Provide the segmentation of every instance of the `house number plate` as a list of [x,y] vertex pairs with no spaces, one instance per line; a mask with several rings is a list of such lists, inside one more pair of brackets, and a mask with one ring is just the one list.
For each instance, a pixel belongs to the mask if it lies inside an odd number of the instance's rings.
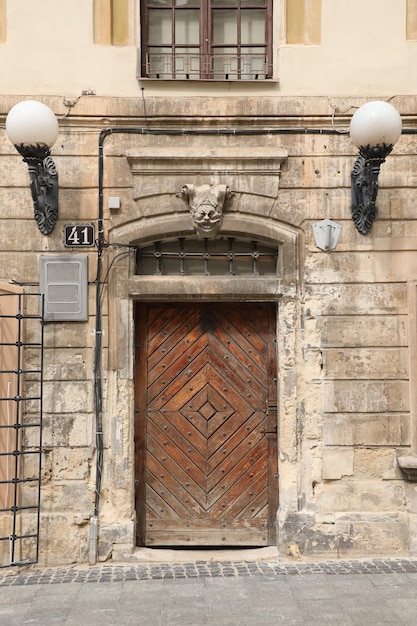
[[77,225],[65,225],[64,234],[64,242],[65,246],[70,247],[80,247],[95,246],[95,233],[93,224],[79,224]]

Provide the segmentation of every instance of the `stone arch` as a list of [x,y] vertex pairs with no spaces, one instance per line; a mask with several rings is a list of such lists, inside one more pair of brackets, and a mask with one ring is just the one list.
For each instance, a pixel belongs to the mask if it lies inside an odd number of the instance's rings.
[[[234,213],[226,213],[224,217],[220,236],[231,236],[248,237],[278,245],[279,251],[277,273],[277,283],[279,283],[279,290],[276,295],[295,295],[300,288],[300,270],[299,247],[298,243],[301,232],[294,227],[267,217]],[[159,239],[172,238],[194,234],[191,222],[187,213],[179,213],[145,218],[124,224],[111,230],[109,234],[109,242],[125,245],[135,245],[141,243],[151,242]],[[136,283],[144,279],[137,278]],[[138,294],[130,293],[134,297]]]
[[[294,482],[294,467],[297,444],[297,393],[296,354],[297,336],[301,331],[299,327],[298,301],[301,289],[300,280],[301,267],[300,240],[302,232],[296,228],[269,217],[234,213],[225,214],[220,236],[246,236],[279,245],[277,277],[243,279],[230,277],[135,276],[131,254],[125,256],[116,264],[109,283],[109,346],[108,373],[109,397],[119,398],[113,410],[123,416],[123,429],[129,439],[133,442],[134,437],[132,416],[134,412],[134,301],[180,301],[199,300],[227,302],[240,300],[277,302],[277,357],[279,368],[279,380],[277,401],[279,430],[279,453],[284,462],[280,470],[280,506],[277,519],[288,509],[297,510],[297,499],[296,490],[287,487]],[[109,234],[109,242],[125,245],[149,243],[160,238],[171,238],[193,234],[189,215],[185,212],[145,217],[121,225],[112,229]],[[128,467],[133,467],[134,450],[131,444],[132,458],[128,462]]]
[[[282,149],[260,148],[244,154],[221,147],[162,149],[155,147],[126,153],[133,181],[131,201],[124,202],[123,213],[112,215],[107,236],[109,243],[124,246],[146,245],[156,241],[197,236],[190,214],[190,207],[177,195],[184,185],[226,185],[233,191],[233,198],[226,204],[218,236],[252,239],[278,248],[277,274],[262,277],[204,276],[136,276],[133,255],[127,252],[114,263],[109,278],[108,321],[108,373],[109,397],[116,398],[112,412],[123,417],[123,431],[132,443],[134,438],[133,426],[135,384],[134,369],[134,302],[138,300],[175,302],[192,300],[227,302],[240,301],[275,302],[277,310],[277,357],[279,366],[278,407],[280,454],[285,461],[280,472],[280,493],[285,494],[281,502],[282,510],[297,510],[297,491],[287,486],[293,483],[293,465],[297,448],[297,392],[296,357],[297,335],[300,331],[299,299],[302,288],[302,244],[304,236],[302,229],[289,222],[280,219],[279,186],[281,166],[288,154]],[[128,466],[134,465],[133,442]],[[116,256],[121,250],[115,249],[111,252]]]
[[[109,285],[109,347],[108,396],[115,399],[110,411],[121,419],[121,428],[127,438],[131,441],[129,459],[124,459],[126,466],[133,474],[135,463],[135,451],[133,443],[135,435],[134,416],[135,403],[134,332],[134,304],[136,300],[149,301],[183,301],[198,300],[229,302],[236,300],[276,302],[277,311],[277,359],[279,370],[279,382],[277,396],[277,416],[279,427],[278,442],[280,458],[284,459],[279,472],[280,488],[280,502],[277,514],[277,523],[287,509],[297,509],[296,491],[287,487],[294,479],[294,452],[297,448],[297,381],[295,364],[299,314],[297,303],[300,284],[299,240],[302,232],[294,227],[269,217],[226,212],[219,236],[249,237],[279,246],[277,276],[257,278],[207,276],[135,276],[131,254],[127,254],[117,263]],[[188,214],[184,212],[145,217],[120,225],[109,232],[109,242],[125,245],[145,244],[163,238],[168,239],[195,234]]]

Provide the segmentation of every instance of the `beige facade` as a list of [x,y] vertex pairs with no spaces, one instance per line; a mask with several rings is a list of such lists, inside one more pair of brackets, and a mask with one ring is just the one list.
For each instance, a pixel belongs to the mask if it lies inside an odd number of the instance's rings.
[[[277,546],[282,554],[300,553],[314,558],[417,554],[417,504],[413,470],[417,452],[416,410],[417,222],[415,218],[416,90],[417,1],[407,0],[274,0],[273,79],[261,81],[198,81],[138,79],[140,3],[135,0],[46,0],[28,5],[25,0],[0,0],[0,57],[3,67],[0,106],[2,125],[10,108],[24,98],[37,99],[49,105],[58,117],[60,132],[52,153],[59,175],[59,222],[51,235],[43,236],[34,224],[27,169],[3,130],[0,134],[0,282],[17,284],[26,294],[39,292],[39,260],[41,256],[88,256],[88,320],[45,323],[42,468],[39,561],[44,566],[108,559],[129,560],[137,553],[135,532],[141,510],[135,502],[137,372],[135,302],[271,302],[277,308],[278,441],[279,505],[276,514]],[[184,185],[227,185],[234,193],[225,206],[219,237],[257,241],[279,249],[276,276],[141,276],[136,273],[132,247],[196,236],[187,203],[178,195]],[[369,234],[358,234],[351,219],[351,172],[357,153],[347,134],[351,116],[360,105],[373,99],[388,100],[402,115],[404,132],[381,170],[377,217]],[[96,247],[72,248],[64,247],[64,225],[92,223],[99,226],[99,135],[108,128],[103,147],[103,249],[99,260]],[[329,253],[317,248],[312,225],[328,217],[343,227],[336,249]],[[97,480],[97,431],[102,427],[104,449],[98,512],[95,508]],[[104,348],[99,354],[103,402],[98,425],[95,386],[98,335]],[[4,538],[10,534],[10,512],[3,512],[0,525]],[[0,542],[1,565],[8,565],[8,542]],[[102,330],[97,331],[97,293],[100,298]],[[95,285],[98,259],[103,265],[100,288]],[[0,426],[6,424],[6,411],[0,408]],[[120,199],[120,208],[111,208],[114,197]],[[26,559],[26,540],[18,558]],[[98,521],[98,545],[93,542]],[[27,437],[23,445],[36,445]]]

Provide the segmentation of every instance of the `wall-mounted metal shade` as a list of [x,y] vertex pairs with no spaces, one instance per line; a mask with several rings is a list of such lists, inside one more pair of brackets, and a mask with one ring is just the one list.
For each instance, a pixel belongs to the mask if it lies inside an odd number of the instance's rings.
[[52,233],[58,218],[58,177],[54,162],[50,154],[50,149],[54,144],[57,138],[59,130],[57,118],[51,109],[40,101],[26,100],[15,105],[8,114],[6,120],[6,132],[10,140],[28,165],[30,181],[30,187],[34,209],[34,216],[40,231],[46,235]]
[[27,100],[16,104],[9,112],[6,119],[6,132],[11,142],[16,146],[23,146],[26,148],[30,146],[46,146],[51,149],[57,139],[59,128],[57,118],[51,109],[43,103],[31,100]]
[[388,103],[383,101],[371,101],[360,107],[353,116],[350,123],[350,133],[351,141],[358,147],[365,146],[394,145],[398,140],[402,131],[402,122],[400,114],[395,107]]
[[376,201],[378,192],[378,178],[381,166],[387,156],[392,150],[394,145],[398,140],[402,131],[402,122],[399,112],[390,104],[383,101],[371,101],[358,109],[351,119],[350,128],[350,136],[352,141],[359,149],[359,153],[352,171],[351,179],[352,211],[352,218],[358,231],[362,234],[367,234],[370,230],[377,213]]

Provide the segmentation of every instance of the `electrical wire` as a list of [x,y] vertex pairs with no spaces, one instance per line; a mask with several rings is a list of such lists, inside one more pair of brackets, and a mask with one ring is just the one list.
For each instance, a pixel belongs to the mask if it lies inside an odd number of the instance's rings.
[[[131,252],[136,251],[136,247],[130,246],[126,246],[130,248],[130,249],[120,253],[115,256],[112,260],[108,267],[105,275],[101,282],[101,287],[100,298],[102,303],[102,298],[104,293],[104,289],[107,283],[110,272],[115,262],[120,259],[120,257],[128,256]],[[113,244],[106,244],[106,247],[111,247]],[[115,244],[115,247],[119,247],[119,244]]]
[[99,248],[97,260],[96,289],[96,315],[95,344],[94,369],[94,387],[96,434],[96,475],[95,488],[94,511],[94,516],[98,518],[103,464],[103,439],[102,416],[102,389],[101,366],[102,340],[102,327],[101,323],[102,319],[100,293],[100,283],[102,267],[102,250]]

